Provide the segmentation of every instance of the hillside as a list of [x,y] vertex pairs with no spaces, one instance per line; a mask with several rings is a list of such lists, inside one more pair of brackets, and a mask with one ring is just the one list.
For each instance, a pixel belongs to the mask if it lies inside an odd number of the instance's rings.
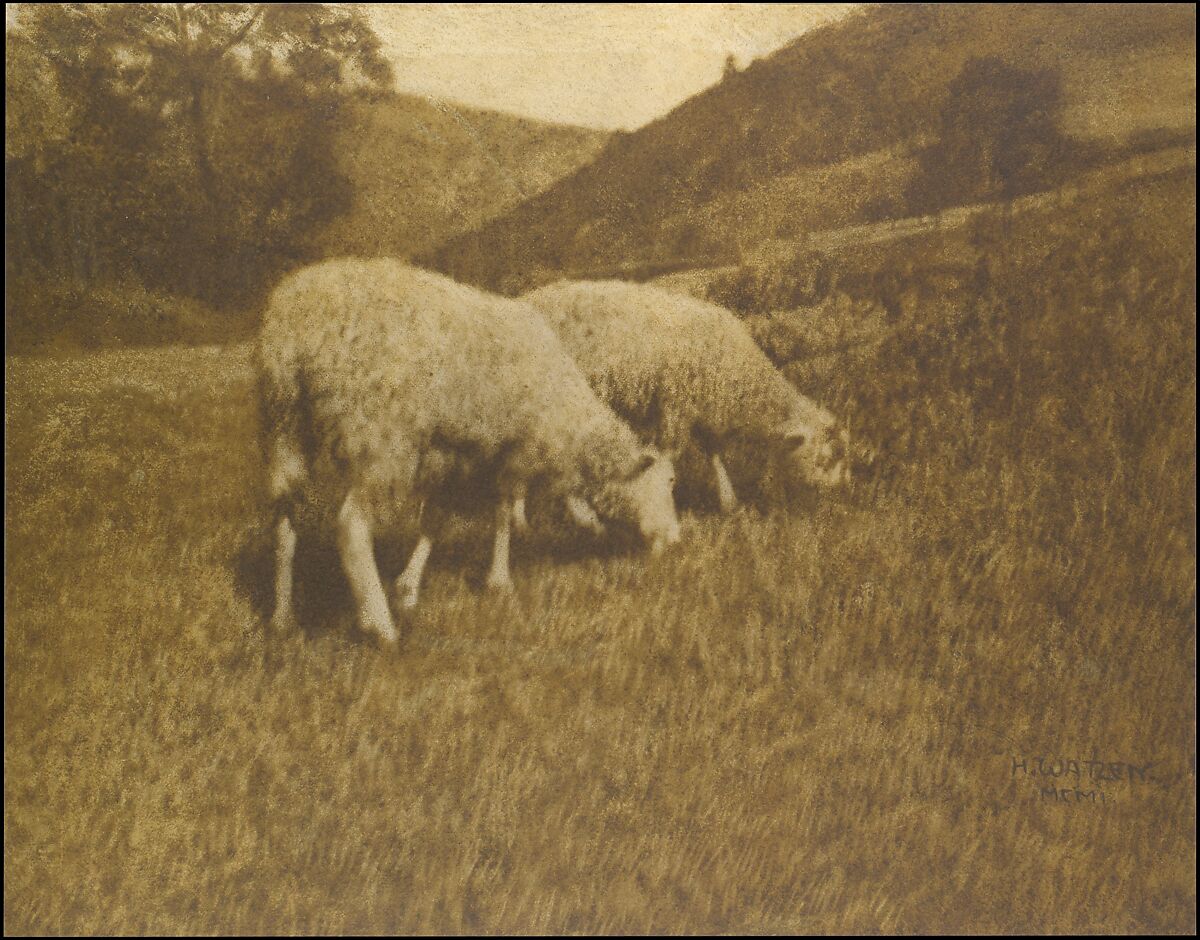
[[[307,235],[301,246],[306,257],[352,254],[413,256],[452,236],[478,226],[540,192],[593,157],[609,135],[602,131],[561,125],[387,92],[347,104],[348,117],[339,123],[333,150],[349,183],[350,209]],[[257,305],[252,303],[224,312],[160,286],[150,289],[127,272],[99,284],[68,282],[48,284],[37,278],[10,278],[6,286],[5,351],[39,353],[173,342],[200,343],[237,341],[253,329]],[[226,286],[237,277],[225,268]]]
[[542,191],[592,158],[601,148],[608,135],[604,131],[564,126],[407,95],[389,94],[355,105],[339,137],[340,168],[349,178],[353,193],[351,210],[317,233],[313,239],[319,249],[329,253],[395,254],[408,256],[428,249],[450,237],[480,225]]
[[644,263],[735,258],[768,238],[796,238],[808,231],[907,215],[902,196],[915,171],[914,149],[936,136],[948,89],[968,61],[988,56],[1035,75],[1049,70],[1058,77],[1063,101],[1057,124],[1066,144],[1058,165],[1086,170],[1107,156],[1195,135],[1195,13],[1189,5],[935,5],[873,6],[813,32],[728,78],[634,133],[613,135],[596,159],[511,212],[429,254],[426,260],[463,279],[511,291],[559,272]]

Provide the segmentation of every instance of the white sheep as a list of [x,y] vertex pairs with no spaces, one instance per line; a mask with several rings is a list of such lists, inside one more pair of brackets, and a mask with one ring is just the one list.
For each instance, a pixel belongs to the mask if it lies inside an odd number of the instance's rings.
[[666,453],[677,454],[689,445],[698,445],[712,464],[721,509],[729,512],[738,501],[722,458],[723,450],[737,442],[765,445],[803,480],[823,487],[849,481],[849,435],[829,411],[800,394],[776,369],[738,318],[721,306],[647,285],[620,281],[562,282],[531,291],[522,298],[541,310],[600,396],[647,438]]
[[[487,294],[397,261],[340,259],[320,263],[287,276],[272,294],[262,322],[258,350],[268,448],[269,492],[276,509],[276,626],[292,623],[292,574],[296,537],[292,515],[306,489],[337,506],[338,547],[363,628],[390,642],[397,636],[374,559],[373,531],[418,516],[428,500],[470,468],[492,480],[498,499],[490,588],[510,588],[508,556],[512,501],[532,481],[564,496],[583,493],[603,516],[632,523],[656,550],[680,538],[671,493],[674,475],[672,463],[641,444],[633,432],[597,396],[543,318],[527,304]],[[422,518],[418,544],[395,586],[404,607],[414,606],[434,533]]]

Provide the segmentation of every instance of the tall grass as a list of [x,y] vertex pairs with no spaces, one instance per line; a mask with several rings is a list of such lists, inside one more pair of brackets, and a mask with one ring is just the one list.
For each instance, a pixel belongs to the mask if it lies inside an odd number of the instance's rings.
[[[685,547],[659,560],[558,550],[539,535],[517,547],[514,597],[493,599],[477,588],[487,532],[473,523],[440,553],[398,656],[385,656],[359,637],[329,543],[305,532],[300,633],[273,637],[266,628],[269,557],[252,384],[244,348],[168,350],[7,362],[5,798],[5,929],[9,932],[370,932],[1195,931],[1195,344],[1194,246],[1169,229],[1097,258],[1078,223],[1026,243],[1029,262],[983,293],[972,331],[959,320],[904,324],[865,361],[861,347],[807,375],[838,389],[884,452],[882,471],[844,498],[688,517]],[[1048,798],[1035,758],[1151,765],[1146,778],[1080,782],[1105,801]],[[1009,333],[1019,303],[1024,333]]]

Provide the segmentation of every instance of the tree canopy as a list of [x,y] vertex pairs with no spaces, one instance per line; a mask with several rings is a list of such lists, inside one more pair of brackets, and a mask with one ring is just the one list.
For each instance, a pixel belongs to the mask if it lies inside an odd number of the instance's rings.
[[1066,142],[1059,128],[1063,99],[1060,76],[1054,71],[1023,69],[992,57],[970,59],[950,84],[940,114],[940,127],[935,141],[919,153],[920,172],[909,195],[915,211],[928,210],[969,202],[1007,200],[1045,187],[1053,178],[1056,164],[1063,161]]
[[348,99],[382,89],[391,79],[375,32],[354,7],[317,4],[21,4],[6,36],[6,225],[9,247],[6,274],[48,269],[79,281],[127,277],[217,303],[237,303],[301,254],[304,234],[348,207],[349,193],[330,146]]

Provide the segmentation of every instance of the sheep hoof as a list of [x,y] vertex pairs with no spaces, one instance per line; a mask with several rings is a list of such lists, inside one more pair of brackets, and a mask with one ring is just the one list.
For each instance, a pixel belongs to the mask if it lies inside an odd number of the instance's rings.
[[293,612],[289,609],[287,610],[276,610],[272,616],[270,622],[270,627],[273,632],[283,634],[296,632],[297,628],[297,622]]
[[397,583],[395,590],[395,594],[399,608],[405,611],[411,611],[417,606],[419,597],[419,588],[415,586]]
[[504,595],[511,594],[514,589],[511,579],[507,577],[500,577],[489,575],[486,582],[487,589],[491,592]]
[[364,630],[375,639],[380,646],[386,649],[393,649],[397,646],[399,637],[393,625],[389,623],[372,623],[368,622],[363,625]]

